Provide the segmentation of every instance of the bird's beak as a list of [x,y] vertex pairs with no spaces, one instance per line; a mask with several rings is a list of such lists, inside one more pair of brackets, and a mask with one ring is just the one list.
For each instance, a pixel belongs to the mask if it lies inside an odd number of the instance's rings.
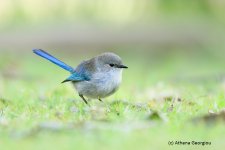
[[117,68],[122,68],[127,69],[128,67],[124,65],[116,65]]

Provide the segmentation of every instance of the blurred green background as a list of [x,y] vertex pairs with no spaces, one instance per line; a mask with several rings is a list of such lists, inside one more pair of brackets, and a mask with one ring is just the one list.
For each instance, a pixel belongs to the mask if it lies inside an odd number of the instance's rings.
[[212,1],[210,0],[192,0],[188,1],[170,0],[145,0],[137,1],[133,0],[125,1],[102,0],[84,1],[80,0],[50,1],[9,0],[7,1],[2,1],[0,7],[0,29],[1,49],[6,50],[25,50],[34,47],[49,48],[59,50],[69,50],[73,51],[80,50],[103,49],[104,51],[108,49],[122,50],[126,47],[141,50],[145,49],[149,51],[153,51],[157,49],[167,50],[176,49],[196,51],[193,48],[210,49],[210,46],[217,46],[217,49],[223,50],[224,44],[224,25],[225,21],[224,10],[225,5],[223,1],[219,0]]
[[[204,123],[198,127],[190,123],[193,118],[209,114],[209,112],[217,113],[225,109],[225,81],[225,1],[221,0],[122,0],[51,0],[47,1],[41,0],[1,0],[0,5],[0,144],[0,149],[15,149],[19,147],[23,149],[42,149],[43,147],[51,149],[72,149],[76,148],[85,149],[150,149],[148,148],[158,149],[181,148],[179,147],[169,147],[167,143],[171,140],[188,140],[211,141],[213,146],[196,148],[204,149],[219,148],[224,147],[224,135],[222,134],[224,122],[215,127],[206,128]],[[113,109],[108,113],[101,110],[106,107],[96,102],[91,103],[93,108],[88,108],[84,105],[72,88],[66,84],[58,84],[69,75],[59,68],[39,58],[32,53],[32,48],[40,48],[45,50],[71,65],[75,66],[83,60],[88,59],[100,53],[109,51],[117,53],[130,68],[124,72],[122,85],[118,92],[105,100]],[[167,99],[175,99],[181,98],[182,103],[171,101],[160,101]],[[159,114],[158,119],[151,119],[152,112]],[[159,119],[163,115],[167,119]],[[184,149],[191,148],[184,145]],[[59,142],[58,148],[54,145]]]
[[[50,51],[56,50],[61,53],[65,52],[65,55],[73,57],[75,62],[86,59],[102,52],[108,51],[112,51],[116,52],[124,58],[132,59],[132,62],[142,60],[152,68],[165,63],[167,65],[173,62],[172,68],[168,69],[176,74],[188,74],[194,72],[187,69],[194,69],[198,72],[209,70],[207,65],[205,65],[205,61],[219,61],[219,65],[223,65],[223,60],[225,44],[225,28],[224,30],[225,18],[224,14],[225,3],[220,0],[210,1],[212,0],[192,0],[188,1],[170,0],[145,0],[137,1],[133,0],[125,1],[102,0],[84,1],[80,0],[50,1],[9,0],[7,1],[2,1],[0,7],[0,51],[3,51],[4,55],[8,53],[20,53],[20,55],[29,55],[32,48],[41,48]],[[212,70],[218,67],[213,65]],[[76,57],[81,58],[77,60]],[[73,62],[74,66],[77,64]]]

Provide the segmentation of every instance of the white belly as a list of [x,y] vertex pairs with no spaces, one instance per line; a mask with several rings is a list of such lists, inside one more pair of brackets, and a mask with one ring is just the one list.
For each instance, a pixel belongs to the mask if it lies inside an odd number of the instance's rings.
[[122,78],[122,70],[115,70],[117,71],[112,71],[105,73],[97,73],[93,75],[91,80],[89,81],[87,81],[75,82],[74,85],[78,93],[90,98],[103,98],[109,96],[115,92],[118,88],[121,82]]

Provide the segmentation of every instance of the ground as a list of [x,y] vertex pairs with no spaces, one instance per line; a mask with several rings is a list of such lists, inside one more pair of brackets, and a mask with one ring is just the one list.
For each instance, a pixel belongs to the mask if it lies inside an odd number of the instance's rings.
[[[170,51],[164,51],[159,54],[146,51],[142,51],[142,56],[138,50],[131,53],[125,52],[118,52],[129,69],[124,71],[123,78],[123,82],[118,92],[101,102],[97,100],[89,100],[90,106],[86,105],[78,95],[70,84],[60,84],[69,74],[63,70],[27,51],[20,54],[12,52],[2,52],[0,59],[0,66],[1,70],[0,79],[0,149],[21,149],[25,150],[32,149],[100,149],[131,149],[188,149],[194,148],[203,149],[220,149],[225,146],[224,140],[224,112],[225,104],[224,59],[219,55],[213,55],[215,51],[201,51],[189,53],[183,50],[174,50]],[[60,56],[64,61],[75,65],[82,60],[80,56],[74,54],[71,56],[65,54],[55,53],[55,55]],[[209,142],[207,143],[198,143],[198,145],[193,145],[192,141],[199,142]],[[87,54],[87,56],[82,56],[82,58],[89,57],[93,54]]]

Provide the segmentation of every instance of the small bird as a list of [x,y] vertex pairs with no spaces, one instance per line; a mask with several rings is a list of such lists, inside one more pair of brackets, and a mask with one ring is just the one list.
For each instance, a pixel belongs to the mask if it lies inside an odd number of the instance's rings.
[[109,96],[116,92],[122,80],[122,71],[124,68],[128,68],[127,66],[123,65],[121,58],[117,55],[113,53],[109,52],[103,53],[95,57],[85,61],[81,62],[75,69],[72,67],[66,64],[53,56],[41,49],[33,49],[33,52],[38,55],[48,60],[62,68],[71,73],[71,75],[63,81],[61,82],[63,83],[68,82],[72,82],[79,95],[86,104],[88,104],[87,99],[86,101],[85,97],[93,99],[99,99],[97,100],[102,101],[101,99]]

